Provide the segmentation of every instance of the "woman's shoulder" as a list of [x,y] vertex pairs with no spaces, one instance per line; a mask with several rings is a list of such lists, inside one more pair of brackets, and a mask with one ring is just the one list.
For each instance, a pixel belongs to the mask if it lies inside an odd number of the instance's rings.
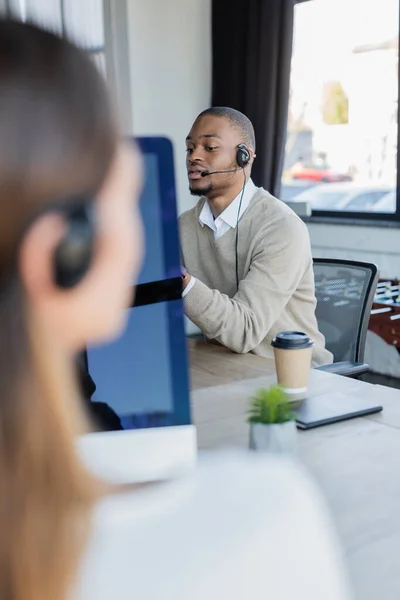
[[185,511],[196,513],[213,520],[217,512],[224,509],[227,503],[231,509],[242,507],[244,502],[251,502],[253,516],[259,511],[267,518],[266,509],[286,510],[299,503],[309,502],[319,496],[310,480],[299,466],[291,461],[248,452],[231,451],[217,453],[203,454],[195,470],[180,477],[111,496],[103,500],[97,507],[95,521],[98,527],[118,526],[129,521],[133,525],[143,518],[156,517],[164,511],[166,506],[170,506],[170,517],[176,516],[181,518]]
[[[321,573],[328,577],[330,561],[337,561],[324,507],[313,485],[302,471],[290,462],[263,458],[254,454],[233,452],[228,454],[204,456],[195,472],[184,478],[106,499],[99,505],[95,517],[93,534],[85,561],[82,579],[84,594],[80,598],[102,600],[103,589],[118,586],[118,600],[125,600],[133,592],[142,598],[172,600],[210,598],[228,597],[237,600],[247,597],[264,598],[267,590],[276,598],[290,598],[304,577],[304,573],[282,582],[278,571],[283,568],[291,570],[304,563],[304,559],[318,562]],[[342,600],[345,596],[326,593],[325,600]],[[323,596],[309,595],[309,600]],[[305,551],[305,543],[311,551]],[[130,577],[134,585],[129,587]]]

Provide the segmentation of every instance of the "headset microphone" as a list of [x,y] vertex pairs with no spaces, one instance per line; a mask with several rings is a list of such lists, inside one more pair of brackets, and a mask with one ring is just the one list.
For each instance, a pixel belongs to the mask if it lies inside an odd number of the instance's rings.
[[241,168],[234,168],[236,169],[223,170],[211,172],[205,171],[201,172],[201,176],[204,177],[215,174],[224,173],[229,173],[238,171]]

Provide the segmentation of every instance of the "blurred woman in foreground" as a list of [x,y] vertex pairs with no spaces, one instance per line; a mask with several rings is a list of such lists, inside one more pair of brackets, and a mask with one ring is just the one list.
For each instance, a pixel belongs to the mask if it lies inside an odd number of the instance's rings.
[[74,576],[86,536],[90,510],[102,490],[77,462],[74,444],[75,436],[86,429],[75,377],[75,354],[88,341],[107,340],[118,334],[123,326],[124,310],[130,300],[127,284],[137,272],[141,258],[141,233],[136,204],[140,183],[140,164],[134,152],[118,142],[116,127],[102,78],[83,52],[52,34],[29,25],[2,20],[0,24],[0,371],[1,393],[0,418],[0,599],[5,600],[61,600]]
[[[108,340],[120,333],[130,293],[129,285],[138,273],[142,249],[137,199],[141,176],[137,153],[120,143],[102,79],[83,52],[55,36],[29,25],[0,21],[0,29],[0,591],[0,600],[64,600],[71,595],[86,600],[222,600],[266,599],[343,600],[347,595],[336,551],[319,497],[295,467],[242,454],[219,459],[214,454],[189,477],[178,481],[112,497],[107,489],[85,472],[74,453],[76,436],[87,429],[76,384],[75,355],[84,344]],[[90,515],[96,502],[98,508],[89,538]]]

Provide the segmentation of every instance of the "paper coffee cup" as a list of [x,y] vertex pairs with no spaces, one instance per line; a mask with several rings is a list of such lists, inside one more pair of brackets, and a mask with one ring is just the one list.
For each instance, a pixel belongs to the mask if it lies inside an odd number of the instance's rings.
[[277,334],[271,343],[274,349],[275,363],[278,383],[294,402],[306,398],[311,363],[313,342],[309,336],[305,333],[296,331],[285,331]]

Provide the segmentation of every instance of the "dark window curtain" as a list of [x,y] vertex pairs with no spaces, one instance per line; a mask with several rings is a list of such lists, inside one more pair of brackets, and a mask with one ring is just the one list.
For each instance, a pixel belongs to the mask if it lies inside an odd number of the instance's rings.
[[212,0],[212,106],[230,106],[246,114],[252,122],[256,131],[257,157],[253,166],[252,177],[256,185],[263,187],[275,195],[279,195],[285,148],[292,48],[294,7],[295,0]]

